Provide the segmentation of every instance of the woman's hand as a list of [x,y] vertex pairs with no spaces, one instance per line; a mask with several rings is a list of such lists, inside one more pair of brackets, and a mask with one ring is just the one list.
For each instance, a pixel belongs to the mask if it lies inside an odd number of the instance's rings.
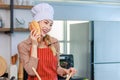
[[72,68],[67,69],[60,67],[58,67],[57,72],[59,76],[65,77],[70,74],[72,75],[70,76],[75,76],[73,75],[77,72],[75,68],[71,67]]
[[68,74],[73,74],[71,75],[74,76],[76,72],[77,72],[75,68],[72,67],[68,69],[68,73],[69,72]]
[[32,45],[36,45],[37,47],[38,43],[37,39],[41,37],[39,36],[41,35],[37,34],[37,30],[33,29],[32,31],[31,29],[30,35],[31,41],[32,39]]
[[66,75],[70,72],[68,70],[59,66],[57,69],[57,74],[62,77],[66,77]]
[[37,39],[41,36],[37,34],[37,30],[33,29],[32,31],[31,29],[30,36],[32,42],[31,55],[33,57],[37,58],[37,52],[38,40]]

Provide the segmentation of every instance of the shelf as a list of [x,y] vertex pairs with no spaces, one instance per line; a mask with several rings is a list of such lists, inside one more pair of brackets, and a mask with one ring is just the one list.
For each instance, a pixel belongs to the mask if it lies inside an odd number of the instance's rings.
[[0,32],[6,32],[10,31],[10,28],[0,28]]
[[0,9],[10,9],[10,5],[6,4],[0,4]]
[[14,31],[19,32],[28,32],[30,30],[26,28],[14,28]]
[[[14,28],[14,31],[17,32],[27,32],[30,31],[26,28]],[[0,28],[0,32],[9,32],[10,30],[10,28]]]
[[[24,9],[22,10],[26,9],[30,9],[34,6],[30,5],[32,6],[26,5],[17,5],[11,6],[8,4],[0,4],[0,9],[9,9],[11,11],[10,14],[13,14],[13,10],[16,9]],[[15,31],[16,32],[27,32],[30,31],[26,28],[13,28],[15,29],[7,28],[0,28],[0,32],[11,33]],[[12,16],[13,16],[14,15],[9,15]],[[12,19],[14,17],[10,18]],[[12,3],[11,5],[13,5]],[[11,7],[11,8],[10,9],[10,7]],[[11,21],[12,21],[13,20],[11,20]],[[12,23],[11,22],[11,24],[12,24]]]
[[[14,9],[30,9],[34,6],[23,5],[14,5]],[[6,4],[0,4],[0,9],[10,9],[10,5]]]
[[34,6],[23,5],[14,5],[14,9],[30,9]]

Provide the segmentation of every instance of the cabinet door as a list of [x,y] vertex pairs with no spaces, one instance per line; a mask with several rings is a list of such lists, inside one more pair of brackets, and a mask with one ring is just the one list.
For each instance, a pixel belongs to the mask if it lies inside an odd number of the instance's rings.
[[119,38],[120,30],[120,22],[110,21],[95,21],[94,24],[94,73],[95,71],[94,75],[95,80],[120,80],[120,36]]
[[120,22],[118,21],[95,21],[94,24],[94,61],[95,63],[110,62],[120,62],[120,35],[119,37],[120,31]]
[[89,63],[90,65],[89,60],[89,22],[84,23],[72,24],[70,26],[70,53],[72,53],[74,57],[74,66],[77,70],[77,72],[76,76],[85,77],[87,77],[88,79],[89,75],[89,68],[90,70],[89,66],[90,68]]
[[95,64],[95,79],[93,80],[120,80],[120,64]]

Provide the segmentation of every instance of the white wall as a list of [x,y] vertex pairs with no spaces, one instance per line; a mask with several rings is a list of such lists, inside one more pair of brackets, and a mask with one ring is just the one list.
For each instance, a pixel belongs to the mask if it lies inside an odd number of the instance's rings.
[[[28,24],[32,19],[32,15],[30,10],[16,9],[14,11],[14,27],[17,28],[28,28]],[[18,19],[23,21],[24,19],[25,22],[26,23],[22,25],[17,22],[16,18],[18,18]]]
[[10,11],[8,10],[4,10],[0,9],[0,18],[2,18],[3,26],[4,27],[10,27]]
[[107,5],[103,4],[89,4],[73,3],[64,3],[60,2],[62,3],[49,3],[52,4],[55,10],[55,19],[68,20],[95,20],[110,21],[120,21],[120,14],[119,16],[120,12],[120,6],[118,5],[109,5],[105,4]]
[[12,37],[11,40],[11,45],[12,43],[11,48],[11,55],[15,55],[17,53],[18,55],[17,45],[22,41],[28,38],[29,34],[29,32],[16,32],[10,37]]

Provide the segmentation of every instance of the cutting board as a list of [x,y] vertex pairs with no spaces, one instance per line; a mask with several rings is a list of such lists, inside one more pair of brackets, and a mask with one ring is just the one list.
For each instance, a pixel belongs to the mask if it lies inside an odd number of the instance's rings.
[[1,76],[6,72],[7,68],[7,64],[5,59],[1,56],[0,57],[0,76]]

